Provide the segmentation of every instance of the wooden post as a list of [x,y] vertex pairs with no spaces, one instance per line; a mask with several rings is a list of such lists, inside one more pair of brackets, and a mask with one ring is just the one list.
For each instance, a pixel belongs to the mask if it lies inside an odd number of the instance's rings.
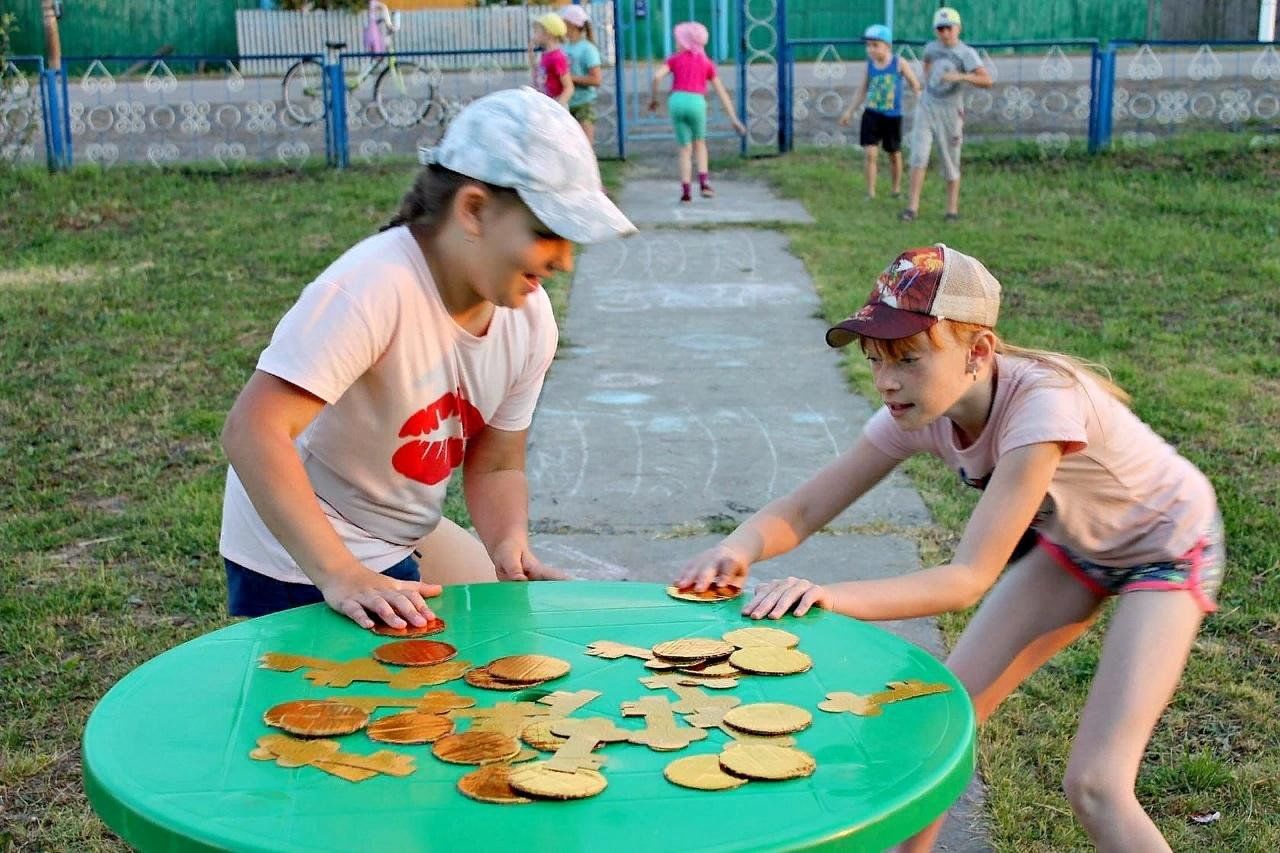
[[42,0],[43,25],[45,41],[46,67],[52,70],[61,70],[61,51],[57,12],[58,0]]

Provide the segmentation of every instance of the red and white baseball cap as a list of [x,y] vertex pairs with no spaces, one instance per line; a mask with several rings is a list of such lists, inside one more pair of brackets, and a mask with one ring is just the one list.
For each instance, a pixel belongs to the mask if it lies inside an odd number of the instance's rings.
[[826,340],[831,347],[841,347],[861,337],[885,340],[895,340],[913,336],[946,319],[994,327],[998,317],[1001,292],[1001,285],[979,260],[939,243],[928,247],[909,249],[898,256],[879,276],[866,304],[857,312],[827,331]]

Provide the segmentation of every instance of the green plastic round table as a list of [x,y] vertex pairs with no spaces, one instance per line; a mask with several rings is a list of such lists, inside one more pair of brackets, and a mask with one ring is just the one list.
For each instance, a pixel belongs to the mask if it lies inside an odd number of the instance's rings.
[[[719,752],[728,738],[718,729],[686,749],[667,753],[628,743],[605,745],[607,789],[593,799],[500,806],[471,801],[456,790],[456,781],[474,767],[446,764],[432,757],[429,746],[387,746],[358,733],[338,739],[344,751],[366,754],[387,748],[415,756],[417,770],[407,777],[380,776],[353,784],[311,767],[288,769],[248,757],[260,736],[276,732],[261,721],[266,708],[291,699],[383,694],[409,696],[440,688],[476,696],[480,707],[530,696],[474,689],[460,680],[411,692],[359,681],[344,689],[313,686],[302,673],[261,670],[257,660],[268,651],[342,660],[365,656],[389,639],[373,635],[319,604],[234,624],[171,649],[130,672],[107,693],[92,712],[83,737],[84,785],[95,810],[120,837],[141,850],[600,850],[612,845],[619,851],[833,849],[879,850],[909,836],[945,811],[962,793],[974,769],[975,717],[964,689],[930,654],[868,624],[819,610],[800,618],[755,623],[739,614],[741,600],[709,604],[674,600],[659,585],[619,582],[548,582],[451,586],[431,604],[449,627],[433,637],[456,645],[460,658],[478,665],[514,653],[542,653],[568,660],[573,671],[539,690],[595,690],[603,694],[573,715],[605,715],[624,728],[640,728],[641,720],[621,717],[620,703],[649,695],[675,696],[666,690],[650,690],[637,679],[651,674],[637,658],[604,659],[587,655],[587,644],[602,639],[645,647],[680,637],[719,637],[728,630],[756,623],[781,627],[799,636],[814,665],[809,672],[793,676],[743,678],[737,688],[707,692],[795,704],[813,712],[813,725],[797,735],[797,746],[815,757],[818,769],[808,778],[777,782],[754,781],[732,791],[709,792],[679,788],[664,779],[662,769],[680,756]],[[828,692],[874,693],[904,678],[948,683],[952,691],[886,705],[881,716],[865,717],[817,710]],[[400,710],[384,707],[374,718]]]

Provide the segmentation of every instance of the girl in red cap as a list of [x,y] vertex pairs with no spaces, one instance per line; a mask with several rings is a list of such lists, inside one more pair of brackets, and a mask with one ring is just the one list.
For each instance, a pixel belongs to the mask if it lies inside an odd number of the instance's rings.
[[[742,586],[753,563],[787,552],[829,522],[913,454],[939,456],[964,482],[983,491],[950,562],[897,577],[819,585],[795,577],[760,585],[742,611],[753,619],[800,615],[817,606],[863,620],[899,620],[961,610],[982,602],[946,662],[971,695],[980,722],[1039,667],[1088,629],[1110,596],[1118,598],[1065,773],[1064,786],[1072,807],[1093,841],[1102,850],[1168,850],[1167,844],[1136,798],[1134,783],[1150,734],[1173,693],[1204,614],[1214,610],[1224,562],[1222,525],[1213,487],[1202,473],[1133,414],[1123,391],[1089,366],[1068,356],[1009,345],[995,333],[1001,286],[978,260],[939,244],[904,252],[880,275],[866,305],[827,333],[830,345],[860,344],[883,402],[856,445],[791,494],[772,501],[716,546],[691,560],[677,580],[682,587]],[[941,826],[941,819],[904,844],[907,850],[929,850]]]

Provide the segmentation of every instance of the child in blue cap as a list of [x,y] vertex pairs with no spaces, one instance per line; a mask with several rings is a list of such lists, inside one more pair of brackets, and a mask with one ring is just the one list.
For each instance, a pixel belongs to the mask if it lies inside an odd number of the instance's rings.
[[867,57],[867,73],[857,94],[839,120],[840,126],[849,126],[853,115],[865,103],[866,107],[861,120],[859,143],[864,149],[867,199],[875,199],[878,155],[881,147],[889,154],[893,198],[900,197],[903,166],[901,150],[904,82],[919,96],[921,85],[911,68],[892,53],[892,31],[884,24],[874,24],[865,30],[864,35]]

